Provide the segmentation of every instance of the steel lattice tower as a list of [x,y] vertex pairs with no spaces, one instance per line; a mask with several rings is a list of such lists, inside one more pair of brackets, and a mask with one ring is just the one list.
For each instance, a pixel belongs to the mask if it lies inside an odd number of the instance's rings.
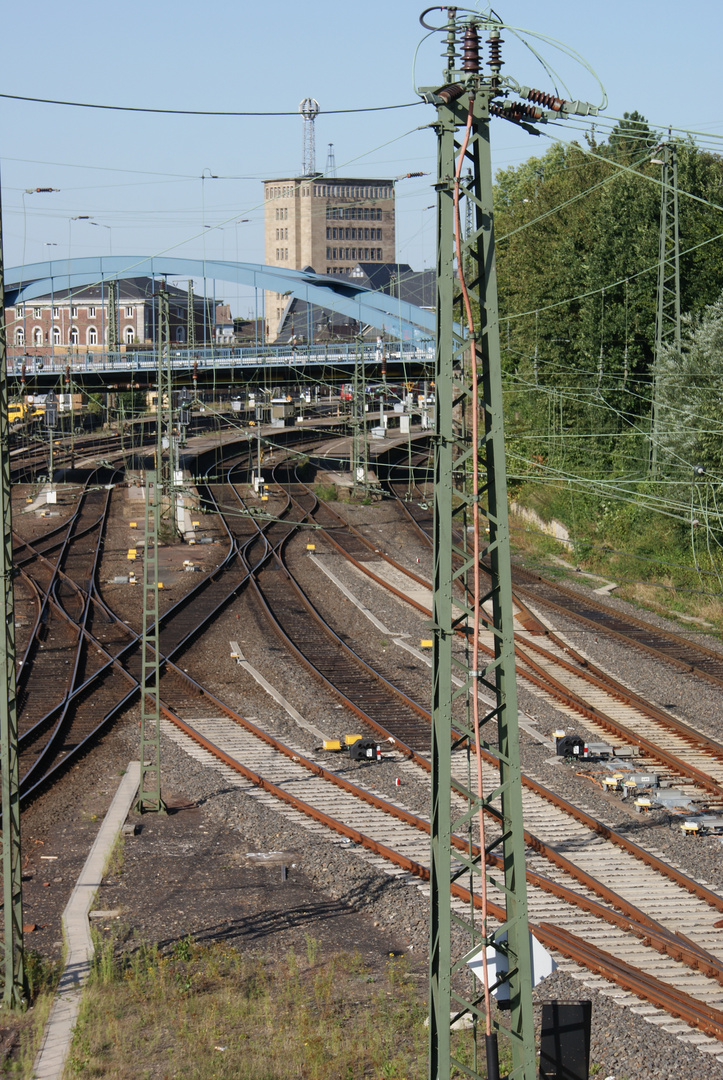
[[[499,977],[509,990],[509,1035],[513,1062],[509,1080],[534,1080],[536,1072],[517,707],[512,595],[490,149],[490,115],[498,115],[525,128],[548,117],[598,111],[582,102],[568,103],[502,78],[500,22],[488,15],[457,24],[456,9],[449,6],[446,26],[425,28],[446,31],[446,67],[443,86],[421,89],[422,98],[435,106],[438,144],[437,195],[437,343],[435,373],[433,632],[430,989],[430,1080],[448,1080],[453,1073],[477,1079],[496,1076],[496,1033],[487,995],[469,972],[468,963],[491,947],[508,960],[508,975]],[[471,1045],[453,1053],[450,1019],[472,1019]],[[488,73],[480,66],[479,31],[488,31]],[[487,1071],[478,1059],[478,1025],[484,1025]],[[510,89],[554,111],[507,100]],[[493,656],[482,653],[479,626],[492,636]],[[496,859],[499,867],[492,877],[478,843],[482,835],[488,865]],[[477,746],[495,762],[483,771]],[[463,34],[462,56],[457,55],[458,34]],[[498,920],[491,929],[487,916]]]
[[[137,806],[140,811],[164,811],[165,807],[161,795],[160,710],[160,667],[159,595],[160,583],[158,552],[161,529],[163,500],[171,498],[172,458],[172,393],[169,338],[169,302],[167,289],[160,289],[158,296],[158,381],[156,418],[157,432],[154,470],[148,471],[146,476],[144,569],[143,582],[143,614],[141,670],[141,771]],[[168,448],[169,456],[163,453]]]
[[662,354],[666,346],[672,346],[679,351],[681,342],[680,259],[677,163],[677,148],[675,142],[667,142],[662,147],[662,157],[656,160],[662,165],[659,252],[653,381],[650,465],[651,478],[656,478],[658,471],[658,456],[660,409],[659,397]]
[[2,565],[1,571],[3,586],[0,595],[0,664],[2,668],[2,685],[0,689],[0,746],[2,827],[3,913],[3,943],[4,1005],[14,1008],[21,1007],[28,1000],[24,965],[20,825],[18,740],[17,711],[11,493],[9,441],[5,300],[1,213],[0,209],[0,476],[3,526]]

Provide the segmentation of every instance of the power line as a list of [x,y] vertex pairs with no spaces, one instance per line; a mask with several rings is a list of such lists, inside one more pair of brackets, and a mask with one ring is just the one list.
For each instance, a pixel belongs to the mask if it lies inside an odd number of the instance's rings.
[[[230,117],[275,117],[298,116],[298,110],[273,112],[265,111],[229,111],[176,109],[145,107],[136,107],[38,98],[22,95],[0,93],[0,98],[12,100],[78,108],[138,113]],[[421,100],[399,104],[371,107],[319,110],[326,114],[339,114],[364,113],[399,109],[421,105]]]

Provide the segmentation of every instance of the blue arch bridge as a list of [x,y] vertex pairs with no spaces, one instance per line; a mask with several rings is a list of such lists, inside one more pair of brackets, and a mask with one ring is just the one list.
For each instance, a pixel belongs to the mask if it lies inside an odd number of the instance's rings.
[[[189,259],[163,256],[109,256],[43,262],[8,269],[5,273],[5,310],[40,299],[57,296],[66,307],[73,292],[81,293],[93,286],[100,289],[101,305],[108,283],[118,280],[152,279],[183,278],[234,284],[279,294],[289,303],[293,297],[317,308],[330,310],[358,323],[364,333],[364,341],[312,343],[265,343],[263,336],[247,345],[214,345],[188,346],[170,345],[171,367],[183,372],[196,365],[199,381],[237,377],[242,381],[267,368],[283,369],[284,374],[324,367],[350,370],[360,358],[364,364],[380,365],[383,358],[392,370],[418,372],[429,367],[434,358],[435,313],[356,283],[347,278],[245,262]],[[121,380],[151,382],[158,365],[158,353],[152,348],[119,347],[116,351],[68,345],[34,348],[27,334],[22,346],[17,346],[13,318],[7,317],[8,375],[16,379],[24,372],[38,381],[54,379],[70,365],[73,377],[85,382],[109,383],[114,375]]]

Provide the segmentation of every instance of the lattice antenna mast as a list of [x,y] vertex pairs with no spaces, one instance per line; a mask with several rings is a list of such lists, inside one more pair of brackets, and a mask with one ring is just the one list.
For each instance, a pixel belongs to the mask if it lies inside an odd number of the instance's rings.
[[669,141],[656,149],[656,156],[650,163],[662,165],[658,272],[651,428],[650,474],[653,479],[658,476],[658,453],[660,434],[660,379],[663,350],[669,345],[680,351],[681,340],[680,259],[677,160],[677,148],[675,143]]
[[315,120],[320,110],[318,102],[312,98],[306,98],[299,104],[299,111],[304,119],[303,133],[302,176],[311,176],[316,174],[315,151]]
[[334,149],[333,143],[328,143],[328,150],[325,174],[328,177],[337,177]]
[[[419,90],[424,99],[436,107],[435,129],[438,137],[437,214],[437,332],[435,374],[433,614],[432,786],[430,884],[430,1079],[448,1080],[453,1073],[474,1079],[497,1076],[496,1025],[489,1002],[495,976],[479,985],[469,973],[469,962],[482,959],[488,948],[508,962],[508,973],[498,980],[509,991],[510,1080],[534,1080],[536,1071],[515,668],[513,610],[503,422],[503,403],[493,219],[490,118],[496,115],[536,134],[530,122],[598,111],[582,102],[568,103],[502,77],[500,22],[496,18],[475,16],[458,25],[455,7],[446,7],[447,23],[439,27],[420,19],[426,29],[446,32],[444,83]],[[490,608],[494,658],[489,660],[479,651],[482,610]],[[452,1055],[450,1017],[472,1019],[469,1035],[458,1034],[461,1050]],[[480,31],[488,33],[487,72],[480,59]],[[468,643],[466,656],[454,645],[460,630]],[[478,1052],[478,1026],[485,1030],[484,1051]],[[467,203],[472,205],[470,228],[465,230]],[[535,104],[509,100],[510,91]],[[485,869],[497,861],[493,879]]]

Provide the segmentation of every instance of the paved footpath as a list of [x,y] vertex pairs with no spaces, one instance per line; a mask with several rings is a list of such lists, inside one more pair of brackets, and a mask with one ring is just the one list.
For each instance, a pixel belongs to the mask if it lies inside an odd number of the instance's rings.
[[65,1063],[69,1051],[82,996],[82,989],[88,975],[94,951],[89,925],[89,911],[101,881],[106,862],[124,822],[134,802],[139,785],[140,762],[130,762],[108,810],[63,914],[62,921],[67,953],[65,965],[46,1026],[42,1044],[35,1060],[33,1075],[34,1080],[62,1080]]

